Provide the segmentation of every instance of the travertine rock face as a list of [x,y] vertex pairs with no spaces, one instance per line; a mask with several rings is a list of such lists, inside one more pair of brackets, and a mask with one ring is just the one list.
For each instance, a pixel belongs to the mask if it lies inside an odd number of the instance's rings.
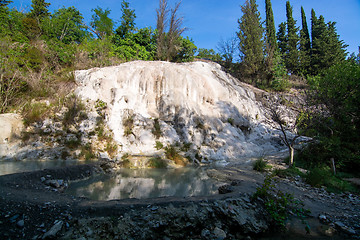
[[20,115],[11,113],[6,113],[8,114],[0,114],[0,144],[8,143],[20,138],[21,134],[22,131],[24,127],[22,118]]
[[[164,145],[178,142],[191,142],[192,153],[203,156],[203,160],[226,160],[244,157],[254,157],[274,152],[283,147],[276,138],[277,133],[263,123],[265,118],[261,103],[256,101],[255,94],[250,86],[240,83],[222,70],[219,64],[203,62],[181,63],[135,61],[122,64],[118,66],[77,71],[75,73],[78,86],[75,92],[84,100],[95,105],[97,100],[107,103],[106,122],[114,134],[114,138],[122,148],[124,152],[135,154],[152,154],[157,151],[154,147],[156,141],[161,141]],[[157,140],[154,131],[155,119],[158,119],[162,136]]]

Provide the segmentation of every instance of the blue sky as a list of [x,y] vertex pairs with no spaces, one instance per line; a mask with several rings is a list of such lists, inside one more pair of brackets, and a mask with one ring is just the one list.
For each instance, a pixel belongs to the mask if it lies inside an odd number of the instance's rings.
[[[221,39],[227,39],[233,36],[238,29],[238,25],[237,20],[242,16],[240,5],[244,4],[245,0],[182,0],[180,13],[184,18],[184,26],[189,29],[183,34],[193,39],[198,48],[212,48],[216,50],[216,46]],[[358,47],[360,44],[360,0],[292,0],[290,2],[293,7],[293,16],[297,21],[297,25],[301,26],[300,11],[301,6],[303,6],[306,14],[308,24],[310,30],[310,22],[311,10],[313,7],[318,17],[323,14],[326,22],[331,21],[337,22],[336,28],[341,39],[350,46],[347,49],[349,53],[353,52],[358,53]],[[121,0],[104,0],[100,1],[86,0],[46,0],[51,3],[50,10],[52,12],[56,9],[65,6],[65,7],[74,6],[83,14],[86,23],[89,23],[92,15],[91,10],[99,6],[104,9],[108,8],[112,11],[110,17],[116,21],[119,21],[121,14]],[[155,11],[158,6],[158,0],[128,0],[131,8],[135,9],[137,27],[155,27],[156,19],[156,13]],[[282,22],[286,20],[286,0],[272,0],[272,3],[275,19],[276,28]],[[12,0],[15,2],[9,6],[17,7],[20,10],[29,11],[31,4],[31,0]],[[262,19],[265,20],[265,0],[257,0]],[[168,0],[170,5],[173,6],[177,0]]]

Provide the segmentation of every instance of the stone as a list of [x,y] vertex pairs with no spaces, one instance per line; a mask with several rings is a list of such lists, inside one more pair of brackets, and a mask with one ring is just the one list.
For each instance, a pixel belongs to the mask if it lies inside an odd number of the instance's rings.
[[232,185],[226,184],[227,185],[220,186],[218,189],[219,194],[223,194],[230,193],[234,191],[234,187]]
[[24,220],[19,220],[16,225],[21,228],[25,227],[24,226]]
[[215,230],[214,228],[213,233],[215,237],[215,239],[220,240],[221,240],[225,239],[227,235],[226,235],[225,231],[224,231],[221,229],[217,227],[215,227]]
[[21,137],[21,134],[24,128],[23,121],[22,117],[20,115],[11,113],[7,113],[5,114],[0,114],[0,133],[1,131],[0,140],[0,144],[4,144],[9,143]]
[[[265,152],[269,154],[287,148],[278,141],[272,140],[281,133],[265,122],[266,116],[264,108],[256,96],[267,94],[262,91],[240,82],[222,70],[220,64],[208,62],[175,63],[156,61],[133,61],[110,67],[75,71],[75,79],[78,85],[75,94],[90,105],[94,106],[98,98],[106,104],[106,125],[113,133],[114,140],[121,146],[122,151],[134,155],[150,155],[156,152],[154,146],[157,139],[151,132],[153,119],[158,119],[162,134],[160,140],[164,144],[172,144],[176,142],[189,142],[193,143],[192,149],[197,149],[202,158],[210,161],[216,161],[236,159],[245,159],[245,157],[257,157]],[[133,118],[132,134],[125,135],[125,120]]]
[[42,238],[43,239],[51,239],[55,238],[59,231],[62,229],[63,225],[63,221],[61,221],[57,220],[53,226],[52,226],[50,230],[45,233]]

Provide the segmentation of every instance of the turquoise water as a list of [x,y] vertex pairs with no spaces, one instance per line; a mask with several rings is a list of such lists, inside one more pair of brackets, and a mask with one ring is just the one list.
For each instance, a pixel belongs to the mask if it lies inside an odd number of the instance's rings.
[[216,194],[219,186],[224,184],[217,182],[209,177],[204,169],[200,168],[180,168],[178,169],[123,169],[112,175],[99,175],[86,180],[71,183],[65,193],[80,197],[85,197],[94,200],[109,200],[135,198],[140,199],[162,197],[173,196],[177,197],[206,196]]

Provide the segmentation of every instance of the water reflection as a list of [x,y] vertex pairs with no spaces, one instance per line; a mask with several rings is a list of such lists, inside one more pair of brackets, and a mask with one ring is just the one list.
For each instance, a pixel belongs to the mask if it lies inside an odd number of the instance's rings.
[[218,188],[221,184],[208,177],[204,169],[184,168],[178,169],[140,169],[136,170],[130,169],[123,169],[113,176],[105,175],[97,176],[87,180],[73,183],[68,188],[67,193],[77,196],[87,197],[93,200],[108,200],[117,199],[136,198],[140,199],[149,198],[169,196],[183,197],[188,196],[203,196],[215,194]]
[[76,160],[51,160],[47,159],[41,160],[42,159],[39,159],[35,160],[23,160],[19,161],[13,160],[0,160],[0,175],[3,175],[15,173],[32,171],[45,169],[46,168],[53,168],[64,167],[73,165],[77,165],[83,163],[83,162]]

